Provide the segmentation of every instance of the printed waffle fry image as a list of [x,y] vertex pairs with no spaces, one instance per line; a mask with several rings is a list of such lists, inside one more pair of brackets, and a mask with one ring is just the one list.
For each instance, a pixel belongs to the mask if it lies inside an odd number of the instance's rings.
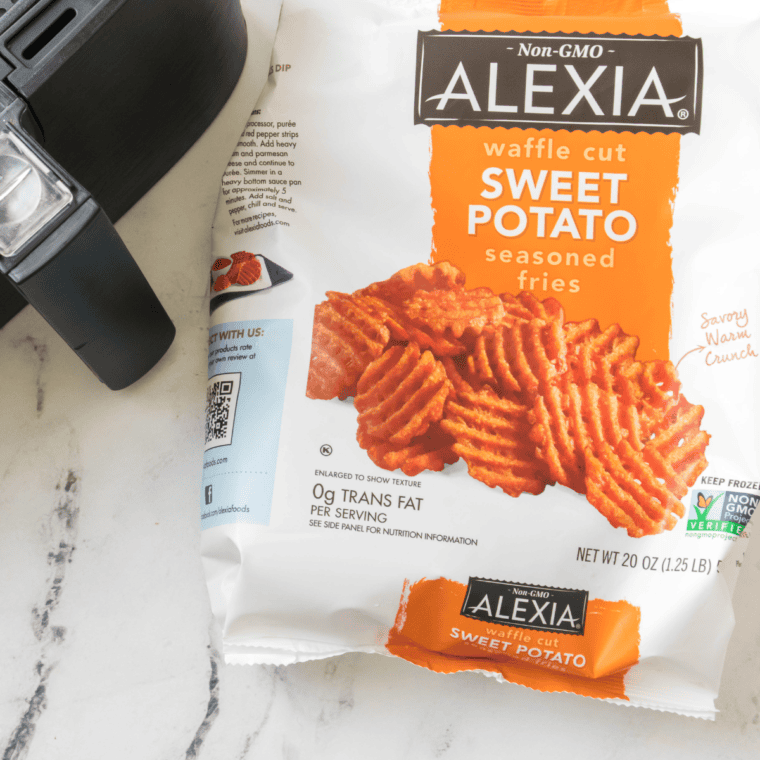
[[489,387],[479,392],[463,392],[447,405],[446,418],[441,425],[454,439],[453,451],[465,460],[470,475],[491,487],[500,487],[506,494],[517,497],[522,493],[540,494],[548,483],[548,472],[545,466],[535,455],[535,448],[528,439],[529,425],[525,407],[517,403],[501,398]]
[[415,475],[425,469],[442,470],[444,465],[456,461],[457,457],[452,448],[453,440],[438,425],[442,418],[444,407],[453,390],[452,385],[441,362],[434,359],[429,350],[422,353],[416,344],[410,342],[407,346],[395,345],[369,365],[359,380],[354,405],[359,412],[357,440],[377,465],[389,470],[400,469],[407,475]]
[[591,503],[617,527],[625,527],[632,536],[646,535],[672,528],[684,512],[681,499],[707,465],[704,452],[710,436],[698,429],[704,410],[690,404],[680,393],[680,383],[670,362],[638,362],[634,359],[638,341],[614,326],[602,332],[594,321],[567,327],[568,368],[548,395],[536,397],[533,413],[534,425],[531,436],[537,446],[538,456],[545,460],[555,481],[586,495]]
[[435,265],[417,264],[404,268],[385,281],[374,283],[359,292],[360,295],[369,295],[374,296],[390,304],[400,305],[421,291],[446,290],[462,291],[465,281],[465,274],[447,262],[442,262]]
[[325,400],[354,398],[358,424],[357,441],[379,468],[415,475],[425,470],[438,471],[462,458],[473,478],[512,497],[542,493],[547,486],[562,485],[583,495],[613,527],[622,528],[633,538],[671,530],[686,513],[681,500],[707,466],[705,455],[710,436],[700,429],[704,409],[686,400],[672,362],[636,360],[639,340],[614,324],[602,330],[595,319],[565,323],[563,307],[554,297],[541,301],[529,292],[496,295],[488,288],[465,289],[465,274],[448,262],[412,266],[352,294],[330,292],[315,312],[307,397]]
[[358,412],[359,435],[403,445],[408,444],[414,438],[425,434],[430,424],[441,419],[444,406],[452,387],[440,362],[435,360],[429,350],[422,353],[417,345],[410,343],[406,347],[398,346],[392,347],[366,369],[359,381],[354,404]]
[[291,279],[293,274],[261,254],[257,254],[247,251],[238,251],[226,256],[215,257],[211,267],[211,292],[221,294],[212,298],[212,310],[227,299],[234,299],[246,293],[260,292]]
[[230,277],[235,284],[244,285],[250,285],[257,281],[261,276],[262,268],[260,263],[255,257],[252,260],[239,262],[233,264],[230,270]]
[[402,307],[402,314],[406,321],[411,338],[417,341],[421,347],[431,348],[438,356],[456,356],[466,350],[466,335],[471,336],[479,334],[485,326],[500,323],[505,313],[501,299],[485,287],[472,291],[460,291],[444,290],[422,291],[413,295]]
[[344,398],[352,393],[357,380],[370,363],[381,355],[390,338],[390,331],[381,312],[377,310],[371,300],[361,296],[351,296],[339,293],[328,293],[328,301],[316,307],[312,342],[311,365],[306,395],[312,398],[327,399],[338,397]]

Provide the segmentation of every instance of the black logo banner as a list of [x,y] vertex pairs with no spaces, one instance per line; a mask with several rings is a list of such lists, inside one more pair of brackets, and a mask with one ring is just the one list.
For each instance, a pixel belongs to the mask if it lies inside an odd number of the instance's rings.
[[477,578],[470,578],[463,605],[460,614],[466,617],[491,623],[529,629],[577,635],[584,635],[588,595],[587,591],[556,588]]
[[700,132],[703,67],[701,39],[689,38],[612,35],[530,34],[419,31],[415,95],[415,123],[548,129],[681,133]]

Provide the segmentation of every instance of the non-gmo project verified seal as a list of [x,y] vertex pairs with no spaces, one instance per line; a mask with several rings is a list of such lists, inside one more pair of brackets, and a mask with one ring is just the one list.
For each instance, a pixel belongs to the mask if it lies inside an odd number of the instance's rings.
[[760,495],[743,492],[696,490],[691,491],[691,498],[686,529],[686,534],[699,537],[710,535],[717,536],[739,535],[744,531],[760,500]]

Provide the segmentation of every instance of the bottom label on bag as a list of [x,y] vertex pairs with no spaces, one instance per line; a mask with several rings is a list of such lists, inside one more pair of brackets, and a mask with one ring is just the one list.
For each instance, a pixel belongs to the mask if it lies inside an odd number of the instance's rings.
[[[570,691],[587,696],[626,699],[624,678],[629,669],[639,661],[639,633],[641,616],[639,608],[625,601],[589,600],[586,606],[582,603],[585,592],[536,586],[471,579],[468,585],[443,578],[433,580],[423,579],[415,583],[406,582],[394,627],[390,631],[386,647],[390,653],[438,672],[481,670],[499,673],[508,681],[543,691]],[[581,607],[585,615],[585,627],[582,635],[539,628],[539,623],[551,619],[551,605],[561,598],[570,607]],[[492,615],[488,621],[471,617],[473,605],[477,609],[491,609]],[[504,611],[504,621],[492,623],[496,608]],[[549,594],[546,598],[530,595],[532,591]],[[518,616],[519,621],[507,620]]]

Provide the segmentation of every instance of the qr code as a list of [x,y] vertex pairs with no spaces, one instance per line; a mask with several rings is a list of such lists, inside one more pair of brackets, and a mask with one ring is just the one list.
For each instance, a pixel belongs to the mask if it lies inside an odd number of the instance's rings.
[[208,381],[206,404],[205,450],[219,446],[231,445],[232,441],[235,414],[240,385],[240,373],[229,373],[214,376]]

